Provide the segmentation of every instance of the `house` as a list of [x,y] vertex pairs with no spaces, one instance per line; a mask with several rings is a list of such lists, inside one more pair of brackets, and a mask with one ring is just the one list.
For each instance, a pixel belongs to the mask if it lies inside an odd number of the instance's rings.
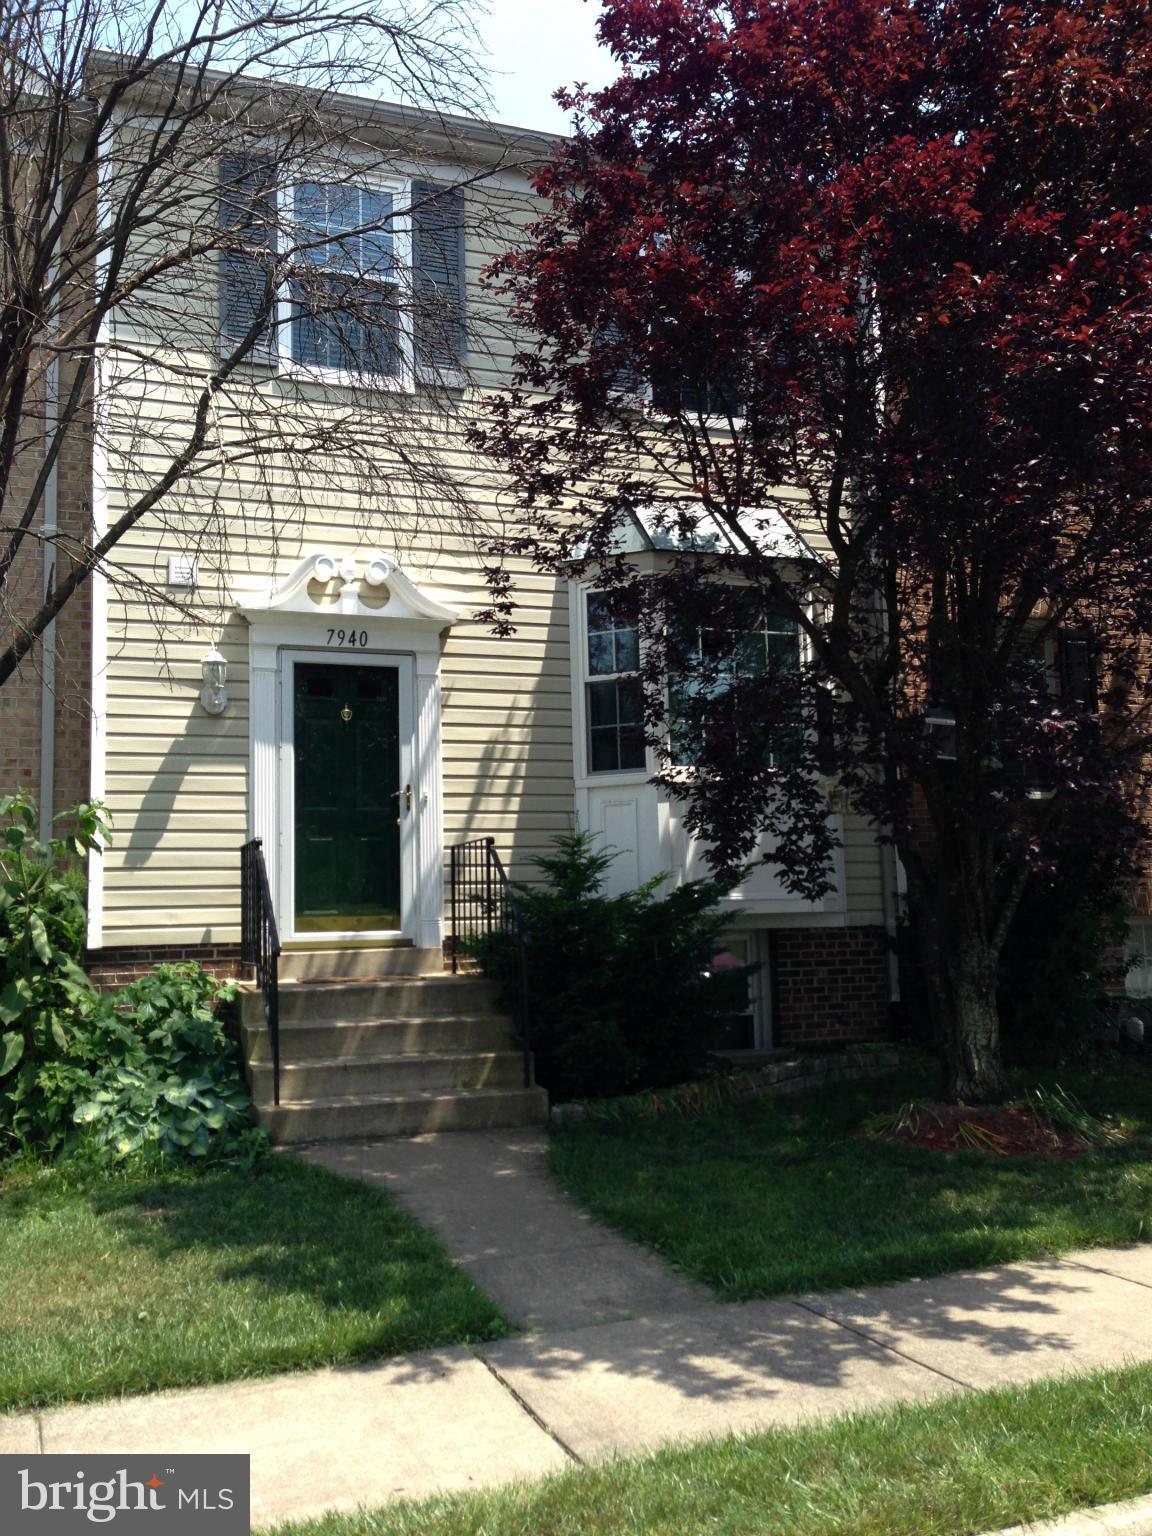
[[[250,844],[248,904],[266,899],[280,942],[280,1110],[274,1109],[261,1000],[248,998],[253,1072],[279,1135],[304,1136],[513,1121],[542,1113],[540,1092],[526,1085],[481,982],[444,973],[454,940],[453,866],[499,881],[490,846],[512,879],[531,878],[533,858],[576,819],[618,851],[610,879],[622,889],[664,872],[673,884],[702,871],[675,801],[648,783],[654,765],[637,720],[637,630],[589,584],[518,569],[516,633],[493,634],[479,532],[500,524],[503,492],[496,472],[467,449],[464,430],[507,366],[507,321],[481,286],[483,268],[532,212],[531,164],[548,143],[512,128],[344,100],[339,122],[309,171],[218,142],[190,168],[186,208],[226,230],[248,220],[244,241],[212,253],[188,280],[127,301],[107,322],[97,390],[42,498],[41,530],[106,531],[183,439],[220,357],[252,330],[255,344],[213,397],[214,446],[123,534],[111,570],[96,573],[58,622],[54,638],[2,694],[5,785],[23,783],[56,810],[87,797],[106,803],[113,839],[88,868],[88,968],[102,982],[122,981],[163,960],[196,960],[221,975],[243,975],[241,849]],[[730,897],[729,953],[755,963],[744,1047],[831,1046],[888,1035],[899,875],[892,854],[860,818],[835,806],[840,844],[832,892],[812,903],[787,892],[766,864]],[[391,290],[429,295],[441,329],[430,339]],[[659,558],[658,542],[642,521],[621,532],[639,558]],[[287,275],[274,259],[286,223],[300,236],[297,266]],[[138,126],[128,117],[110,141],[112,162]],[[258,416],[260,450],[241,452]]]

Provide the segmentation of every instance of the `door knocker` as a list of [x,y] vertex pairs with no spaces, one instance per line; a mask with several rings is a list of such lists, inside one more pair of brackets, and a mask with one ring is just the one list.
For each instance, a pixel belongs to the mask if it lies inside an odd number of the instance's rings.
[[349,722],[352,718],[353,713],[349,705],[345,704],[340,712],[340,717],[345,723]]

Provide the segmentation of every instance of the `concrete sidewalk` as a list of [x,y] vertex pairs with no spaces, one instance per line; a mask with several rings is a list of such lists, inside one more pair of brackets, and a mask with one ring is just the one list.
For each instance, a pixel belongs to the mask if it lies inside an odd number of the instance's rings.
[[717,1304],[550,1332],[470,1350],[456,1349],[355,1369],[331,1370],[0,1418],[0,1452],[242,1451],[251,1453],[255,1524],[527,1478],[615,1453],[633,1454],[675,1439],[765,1428],[913,1399],[1152,1358],[1152,1246],[1106,1250],[871,1290],[729,1306]]

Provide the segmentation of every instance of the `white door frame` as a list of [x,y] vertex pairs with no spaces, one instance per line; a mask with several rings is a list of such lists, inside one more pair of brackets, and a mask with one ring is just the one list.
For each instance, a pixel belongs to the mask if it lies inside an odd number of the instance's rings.
[[[414,656],[367,651],[335,655],[324,649],[282,649],[281,660],[279,803],[279,894],[276,902],[282,941],[296,939],[334,943],[372,938],[415,938],[416,889],[415,866],[416,847],[415,830],[421,814],[421,800],[415,780],[415,681]],[[412,787],[412,809],[407,808],[402,792],[395,809],[400,829],[401,916],[399,930],[297,931],[295,889],[296,874],[295,723],[295,671],[299,663],[344,666],[392,668],[398,672],[398,719],[399,785]]]
[[[458,614],[421,589],[390,557],[374,551],[360,557],[320,551],[308,553],[286,580],[238,595],[238,609],[250,625],[250,719],[249,836],[261,838],[282,940],[294,934],[294,798],[291,679],[297,660],[401,666],[401,783],[413,785],[412,813],[402,818],[402,934],[421,948],[439,949],[443,942],[444,873],[440,660],[443,634]],[[341,942],[341,935],[308,933],[308,940]],[[346,648],[337,637],[356,631],[356,648]]]

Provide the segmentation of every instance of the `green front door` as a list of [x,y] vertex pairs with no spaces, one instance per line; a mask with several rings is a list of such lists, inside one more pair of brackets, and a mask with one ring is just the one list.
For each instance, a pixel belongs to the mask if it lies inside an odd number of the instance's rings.
[[399,707],[399,675],[396,667],[296,664],[294,690],[295,812],[295,911],[297,932],[395,931],[401,927]]

